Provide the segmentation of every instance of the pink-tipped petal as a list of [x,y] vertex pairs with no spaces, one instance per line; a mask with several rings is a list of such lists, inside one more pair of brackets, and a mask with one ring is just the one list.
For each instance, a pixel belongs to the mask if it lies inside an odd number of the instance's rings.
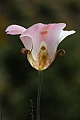
[[26,49],[31,51],[32,49],[32,38],[28,36],[23,36],[22,38],[20,35],[20,38],[23,44]]
[[65,38],[70,35],[75,33],[75,31],[74,30],[68,31],[66,31],[62,30],[59,37],[59,43]]
[[6,33],[12,35],[16,35],[21,34],[27,30],[23,27],[18,25],[10,25],[8,28],[7,26]]

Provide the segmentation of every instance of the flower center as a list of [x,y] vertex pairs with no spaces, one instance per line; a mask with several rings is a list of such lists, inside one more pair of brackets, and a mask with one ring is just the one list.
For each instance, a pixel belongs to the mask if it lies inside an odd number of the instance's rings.
[[48,59],[48,54],[47,47],[45,42],[41,42],[41,45],[40,50],[38,54],[38,64],[39,62],[38,66],[39,64],[39,69],[41,70],[46,66]]

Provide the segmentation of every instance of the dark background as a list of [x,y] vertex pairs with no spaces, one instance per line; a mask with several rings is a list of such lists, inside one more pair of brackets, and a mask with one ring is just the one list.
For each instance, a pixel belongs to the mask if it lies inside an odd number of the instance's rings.
[[58,49],[60,48],[65,49],[66,53],[64,57],[59,57],[58,55],[56,59],[49,68],[44,71],[43,71],[42,75],[43,81],[41,99],[41,120],[80,120],[80,1],[78,0],[0,0],[0,94],[2,103],[2,120],[32,120],[31,115],[31,104],[29,100],[31,99],[33,103],[34,115],[34,120],[36,120],[36,107],[37,89],[38,75],[38,71],[37,71],[31,67],[27,60],[25,55],[21,54],[20,50],[23,46],[18,36],[13,36],[7,35],[5,34],[5,30],[9,25],[13,24],[17,24],[23,26],[27,28],[34,24],[39,22],[46,23],[52,23],[63,22],[67,24],[66,28],[64,29],[69,30],[73,29],[77,32],[73,35],[68,37],[59,45]]

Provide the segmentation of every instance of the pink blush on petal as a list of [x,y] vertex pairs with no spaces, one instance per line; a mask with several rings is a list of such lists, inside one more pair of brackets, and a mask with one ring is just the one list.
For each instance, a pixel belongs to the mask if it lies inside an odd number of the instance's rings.
[[48,31],[42,31],[40,32],[42,36],[43,35],[44,35],[48,33]]

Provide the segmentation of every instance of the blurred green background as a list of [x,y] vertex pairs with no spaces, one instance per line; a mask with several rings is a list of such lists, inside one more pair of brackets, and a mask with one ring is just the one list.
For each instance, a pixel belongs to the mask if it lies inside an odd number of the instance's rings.
[[41,120],[80,120],[80,52],[80,17],[80,1],[78,0],[0,0],[0,94],[2,103],[2,120],[32,120],[31,115],[31,104],[29,100],[31,99],[33,101],[34,113],[34,120],[36,120],[36,105],[37,91],[38,73],[36,70],[31,67],[27,60],[25,55],[21,54],[20,50],[23,46],[18,36],[13,36],[7,35],[5,34],[5,30],[9,25],[13,24],[17,24],[23,26],[27,28],[32,25],[39,22],[46,23],[52,23],[63,22],[67,24],[66,28],[64,29],[69,30],[73,29],[77,32],[75,34],[70,36],[63,41],[59,46],[58,49],[61,48],[65,50],[67,54],[63,57],[57,56],[56,60],[53,62],[51,66],[42,73],[43,81],[41,99]]

